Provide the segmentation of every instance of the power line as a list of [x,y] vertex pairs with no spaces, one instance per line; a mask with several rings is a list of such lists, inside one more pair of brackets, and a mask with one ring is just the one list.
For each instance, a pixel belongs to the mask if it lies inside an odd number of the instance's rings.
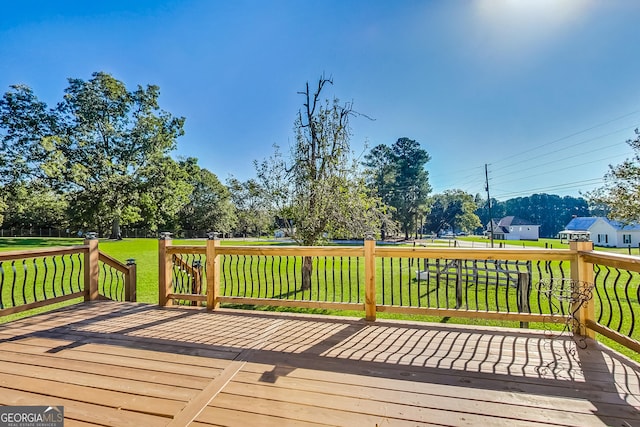
[[536,150],[565,140],[578,135],[588,132],[592,130],[606,125],[617,121],[630,116],[640,113],[640,109],[635,111],[631,112],[607,121],[568,135],[538,146],[506,157],[498,160],[495,160],[494,163],[498,163]]
[[[575,147],[579,147],[597,140],[640,126],[640,122],[593,137],[581,140],[570,145],[554,149],[547,152],[502,166],[494,167],[493,170],[506,170],[519,167],[516,172],[507,172],[491,178],[495,190],[496,186],[496,178],[507,177],[514,177],[509,180],[499,180],[497,186],[511,182],[540,177],[548,173],[546,170],[536,174],[532,174],[526,177],[522,177],[521,173],[528,170],[539,169],[568,160],[565,158],[556,159],[532,165],[532,161],[560,153]],[[576,136],[634,115],[640,113],[639,109],[571,134],[503,158],[493,162],[499,164],[506,161],[541,149]],[[597,178],[541,187],[518,191],[507,191],[501,194],[498,187],[497,196],[502,198],[539,191],[554,191],[574,189],[598,184],[603,182],[603,178]],[[570,158],[577,163],[563,165],[563,170],[600,162],[607,159],[631,155],[626,152],[586,162],[580,162],[578,158],[623,144],[623,141],[591,150],[574,153]],[[531,165],[523,169],[522,164]],[[476,186],[480,177],[476,175]]]
[[[543,168],[565,161],[561,169],[565,170],[600,162],[609,159],[632,155],[631,153],[622,153],[587,161],[580,161],[580,159],[596,152],[605,150],[627,143],[619,142],[585,151],[575,150],[570,157],[558,158],[536,164],[532,161],[560,153],[564,151],[590,143],[640,126],[640,122],[630,125],[567,145],[558,147],[543,153],[501,166],[500,164],[512,159],[522,156],[569,139],[623,119],[640,113],[640,109],[611,119],[551,141],[493,161],[493,171],[506,171],[502,174],[482,177],[481,172],[482,168],[478,166],[462,169],[458,171],[447,171],[446,175],[442,173],[430,176],[430,182],[441,180],[450,183],[449,188],[457,188],[474,195],[483,191],[482,183],[485,179],[488,184],[490,180],[495,188],[507,183],[542,177],[549,172]],[[554,191],[578,188],[601,183],[604,178],[597,178],[535,188],[530,190],[514,191],[507,191],[501,194],[497,191],[498,197],[523,194],[533,191]],[[540,173],[522,176],[522,172],[538,169]],[[514,168],[519,168],[514,172],[506,172]],[[502,180],[498,178],[512,178],[507,180]],[[528,165],[524,169],[521,165]],[[441,183],[438,187],[444,187]],[[571,163],[567,164],[568,159]],[[499,166],[495,167],[496,162]]]
[[[606,160],[612,158],[618,157],[621,155],[617,155],[609,157],[600,159],[588,162],[581,163],[563,167],[563,170],[574,169],[572,168],[582,167],[589,164],[601,162],[602,160]],[[544,173],[540,173],[522,177],[521,177],[506,181],[500,181],[501,185],[502,184],[519,181],[526,179],[534,178],[545,175]]]
[[574,189],[579,189],[587,185],[592,185],[602,183],[604,182],[604,178],[595,178],[556,185],[543,187],[532,188],[515,192],[509,192],[496,195],[495,197],[507,198],[508,197],[515,197],[519,195],[525,194],[529,195],[538,192],[543,192],[563,190]]
[[[629,153],[620,153],[615,155],[604,158],[599,158],[598,160],[587,162],[579,162],[574,164],[564,165],[562,169],[567,169],[576,167],[587,164],[594,163],[613,158],[618,158],[622,156],[629,156]],[[518,173],[534,169],[539,169],[546,166],[566,161],[566,159],[559,159],[536,165],[526,168],[518,170]],[[583,153],[584,154],[589,154],[619,145],[620,144],[614,144],[609,146],[606,146]],[[514,173],[506,173],[504,174],[495,176],[494,178],[499,178],[507,176],[510,176]],[[546,172],[542,172],[537,175],[542,175]]]
[[[629,130],[629,126],[624,128],[621,128],[611,132],[581,141],[565,147],[559,148],[555,150],[542,154],[505,166],[495,169],[496,170],[500,170],[505,169],[516,166],[522,163],[527,163],[533,160],[559,153],[559,152],[591,142],[620,132]],[[623,144],[626,142],[618,142],[607,147]],[[639,122],[631,127],[636,127],[640,126]],[[581,155],[587,154],[583,152],[579,154]],[[525,152],[533,151],[529,150]]]

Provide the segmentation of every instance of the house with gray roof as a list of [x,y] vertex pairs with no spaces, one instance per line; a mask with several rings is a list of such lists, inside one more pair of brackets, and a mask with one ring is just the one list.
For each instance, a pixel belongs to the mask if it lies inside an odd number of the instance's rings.
[[627,224],[604,217],[574,217],[567,225],[564,230],[559,233],[560,240],[584,240],[588,237],[596,246],[609,247],[619,247],[638,246],[640,243],[640,224],[635,223]]
[[[507,216],[497,221],[493,220],[493,238],[497,240],[539,240],[539,231],[540,225],[534,224],[531,221],[525,220],[516,216]],[[490,234],[490,228],[486,231]]]

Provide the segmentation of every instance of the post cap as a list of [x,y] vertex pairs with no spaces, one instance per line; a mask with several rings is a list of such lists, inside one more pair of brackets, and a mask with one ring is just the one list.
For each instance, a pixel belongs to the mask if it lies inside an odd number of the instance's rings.
[[126,265],[135,265],[135,259],[133,258],[128,258],[126,261]]
[[97,232],[88,232],[83,236],[88,240],[92,240],[97,239]]
[[208,239],[209,240],[219,240],[219,233],[214,231],[207,233]]
[[374,233],[370,231],[365,233],[365,240],[375,240]]
[[169,240],[171,237],[173,233],[169,232],[160,232],[160,235],[159,240]]

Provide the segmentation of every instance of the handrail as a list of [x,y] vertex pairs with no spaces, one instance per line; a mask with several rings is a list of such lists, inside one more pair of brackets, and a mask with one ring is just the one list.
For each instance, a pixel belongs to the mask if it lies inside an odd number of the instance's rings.
[[75,245],[77,246],[43,248],[24,250],[20,250],[0,252],[0,262],[23,259],[35,258],[43,256],[47,256],[64,255],[78,253],[86,253],[89,249],[89,245]]
[[[230,246],[221,246],[216,249],[216,253],[220,255],[253,255],[257,256],[261,255],[270,256],[364,256],[364,247],[331,246]],[[166,249],[168,254],[206,254],[206,246],[187,245],[183,246],[177,245],[167,245]]]
[[[640,348],[637,340],[597,321],[594,305],[602,299],[597,284],[592,298],[586,299],[581,287],[594,282],[593,267],[598,264],[626,270],[631,274],[640,273],[640,258],[593,251],[591,242],[572,242],[569,249],[518,248],[441,248],[376,246],[374,241],[365,241],[364,246],[224,246],[208,241],[206,246],[174,246],[170,240],[160,240],[160,305],[169,305],[181,301],[192,305],[196,302],[212,310],[224,303],[364,311],[368,320],[375,320],[377,312],[504,320],[518,322],[526,328],[531,321],[545,324],[560,323],[574,333],[595,336],[595,331],[607,336],[620,335],[617,341],[630,348]],[[202,287],[193,286],[198,292],[182,287],[174,291],[175,280],[200,281],[188,276],[191,269],[173,270],[172,256],[181,254],[196,259],[205,267],[202,271]],[[640,318],[640,308],[630,301],[621,304],[632,305],[637,314],[633,321]]]
[[131,301],[136,300],[136,267],[134,262],[125,265],[114,258],[99,251],[97,239],[86,239],[83,245],[0,252],[0,316],[8,315],[81,298],[87,301],[107,298]]
[[104,263],[117,270],[123,273],[128,273],[129,270],[127,266],[116,259],[105,253],[100,251],[99,254],[99,260]]
[[640,257],[631,256],[614,253],[593,251],[590,252],[582,251],[578,254],[586,262],[593,264],[604,264],[613,267],[636,272],[640,272]]
[[554,261],[571,261],[575,259],[576,252],[569,249],[520,249],[498,248],[427,248],[403,247],[375,247],[375,256],[382,257],[424,258],[486,260],[531,260]]

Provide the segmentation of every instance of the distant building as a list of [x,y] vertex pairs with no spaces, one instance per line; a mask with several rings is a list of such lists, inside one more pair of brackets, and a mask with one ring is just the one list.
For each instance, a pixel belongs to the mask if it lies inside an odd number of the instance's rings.
[[[493,226],[493,238],[497,240],[532,240],[537,241],[539,238],[539,233],[540,225],[534,224],[531,222],[515,216],[507,216],[497,221],[492,218]],[[486,234],[490,237],[491,229],[491,222],[487,226]]]
[[611,220],[605,217],[575,217],[567,225],[564,230],[559,233],[560,240],[585,240],[588,236],[595,246],[611,247],[619,247],[636,246],[640,244],[640,224],[635,223],[627,224],[617,221]]

